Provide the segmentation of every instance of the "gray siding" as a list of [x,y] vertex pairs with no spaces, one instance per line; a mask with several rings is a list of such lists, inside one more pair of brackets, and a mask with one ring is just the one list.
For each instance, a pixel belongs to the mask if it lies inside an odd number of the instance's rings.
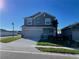
[[44,21],[45,21],[43,17],[39,17],[33,20],[33,23],[34,21],[33,25],[44,25]]
[[24,25],[27,25],[27,18],[25,18],[24,21]]
[[[34,18],[33,16],[32,21],[32,25],[45,25],[45,18],[50,18],[52,22],[53,21],[55,20],[55,17],[50,16],[46,14],[45,13],[45,17],[44,14],[43,14],[39,16]],[[24,25],[28,26],[26,25],[29,25],[27,23],[27,19],[28,19],[30,18],[25,18],[24,21]],[[52,24],[51,23],[51,25],[52,25]]]
[[71,35],[72,31],[70,30],[64,30],[63,32],[62,30],[62,35],[67,36]]

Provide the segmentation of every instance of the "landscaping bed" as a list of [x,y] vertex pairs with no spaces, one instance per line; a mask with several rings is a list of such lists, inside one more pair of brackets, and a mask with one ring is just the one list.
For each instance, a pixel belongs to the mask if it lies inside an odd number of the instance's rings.
[[36,47],[37,49],[43,52],[46,52],[57,53],[70,54],[79,54],[79,50],[73,50],[61,48],[46,48],[40,47]]
[[5,43],[11,42],[17,40],[21,38],[21,35],[16,35],[18,36],[12,36],[4,38],[2,38],[1,37],[0,42]]
[[62,46],[60,45],[48,42],[40,42],[40,40],[37,44],[37,45],[44,46]]
[[[59,47],[63,46],[62,42],[60,41],[57,40],[59,39],[49,38],[44,40],[42,39],[40,39],[37,43],[37,45],[44,46],[54,46]],[[60,42],[61,42],[61,43],[60,44]]]

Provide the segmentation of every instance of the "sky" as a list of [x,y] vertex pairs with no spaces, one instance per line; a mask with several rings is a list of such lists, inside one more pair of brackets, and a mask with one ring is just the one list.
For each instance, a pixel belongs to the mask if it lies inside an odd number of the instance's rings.
[[42,12],[46,12],[56,17],[59,23],[58,26],[59,24],[58,28],[61,29],[66,26],[67,26],[76,22],[79,22],[79,0],[0,0],[0,29],[3,29],[12,30],[12,22],[14,22],[15,30],[21,30],[21,27],[24,23],[24,17],[30,16],[40,11]]

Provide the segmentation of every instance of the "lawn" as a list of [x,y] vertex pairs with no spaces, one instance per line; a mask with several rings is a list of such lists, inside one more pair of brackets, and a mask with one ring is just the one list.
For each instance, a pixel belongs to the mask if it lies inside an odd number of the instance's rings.
[[73,50],[61,48],[46,48],[40,47],[36,47],[37,49],[43,52],[46,52],[57,53],[70,54],[79,54],[79,50]]
[[5,43],[11,42],[17,40],[21,38],[21,35],[17,35],[17,36],[12,37],[14,36],[12,36],[4,38],[2,38],[1,37],[0,42]]
[[60,45],[48,42],[40,42],[40,40],[37,44],[37,45],[44,46],[62,46]]

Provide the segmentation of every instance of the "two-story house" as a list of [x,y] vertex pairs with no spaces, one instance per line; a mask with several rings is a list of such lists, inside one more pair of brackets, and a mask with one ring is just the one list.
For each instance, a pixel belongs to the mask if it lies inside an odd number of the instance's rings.
[[[66,37],[67,37],[68,40],[70,40],[69,43],[70,45],[74,45],[78,43],[77,42],[79,42],[79,22],[74,24],[73,24],[63,28],[62,31],[62,35]],[[71,41],[75,41],[75,42],[71,42]]]
[[27,17],[24,18],[24,25],[22,27],[22,37],[26,38],[35,39],[37,40],[43,37],[44,39],[48,39],[46,38],[50,35],[56,36],[57,32],[57,23],[58,25],[56,17],[49,14],[45,12],[39,12],[35,14],[35,15]]

